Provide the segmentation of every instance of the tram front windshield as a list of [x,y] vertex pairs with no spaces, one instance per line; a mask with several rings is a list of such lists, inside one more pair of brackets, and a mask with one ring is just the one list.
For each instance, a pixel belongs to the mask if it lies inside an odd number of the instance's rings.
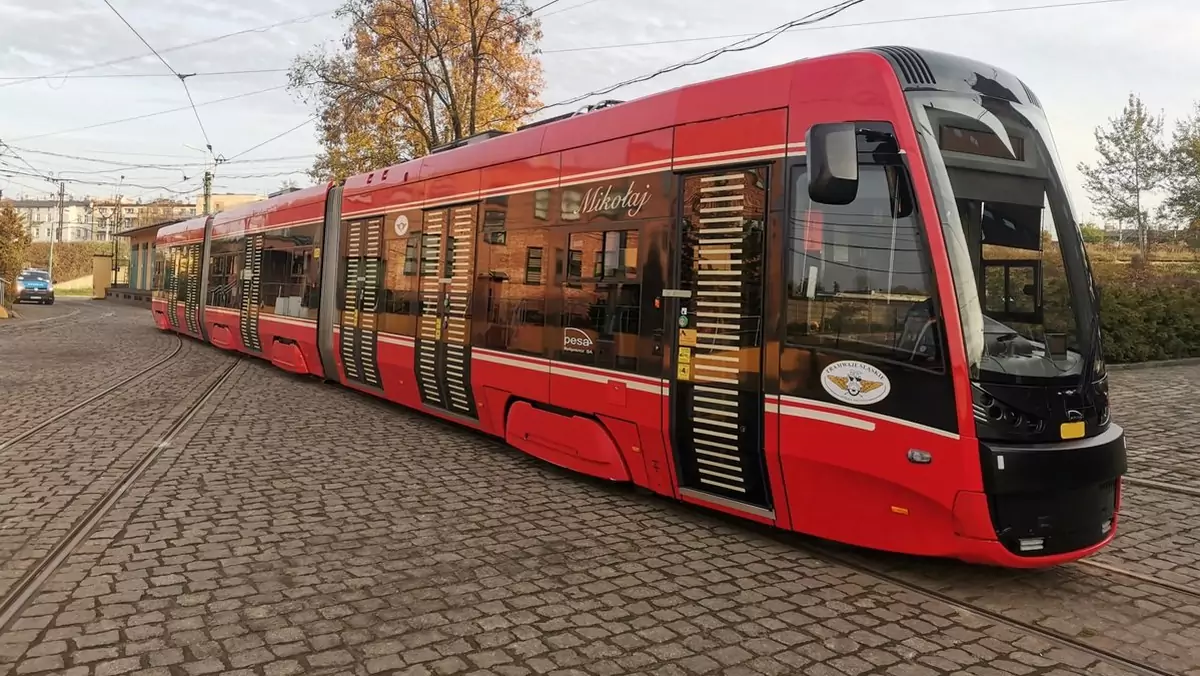
[[1027,383],[1044,379],[1079,378],[1097,339],[1094,288],[1077,222],[1064,185],[1062,168],[1045,117],[1040,108],[986,96],[943,93],[920,93],[909,97],[914,119],[936,195],[942,230],[950,256],[971,373],[982,381]]

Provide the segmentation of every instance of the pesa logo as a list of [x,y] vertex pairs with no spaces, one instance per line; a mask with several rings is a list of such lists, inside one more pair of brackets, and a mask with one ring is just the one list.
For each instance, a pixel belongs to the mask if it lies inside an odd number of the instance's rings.
[[586,354],[594,354],[594,341],[584,330],[572,327],[568,327],[564,329],[563,350],[567,352]]
[[874,366],[855,360],[845,360],[832,363],[821,372],[820,383],[829,395],[841,402],[857,405],[869,405],[881,401],[887,397],[890,392],[890,381],[884,373]]
[[400,213],[397,217],[394,223],[394,231],[397,236],[402,237],[408,233],[409,229],[409,221],[406,215]]

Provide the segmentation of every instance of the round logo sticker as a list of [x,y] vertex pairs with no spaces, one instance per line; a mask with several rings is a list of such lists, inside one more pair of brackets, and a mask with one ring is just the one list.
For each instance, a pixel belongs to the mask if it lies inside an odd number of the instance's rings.
[[409,230],[409,219],[403,214],[399,214],[394,223],[394,231],[396,235],[401,237],[407,234]]
[[822,370],[820,378],[822,386],[829,395],[842,402],[857,405],[867,405],[879,402],[886,398],[890,392],[890,381],[884,373],[874,366],[855,360],[845,360],[832,363]]

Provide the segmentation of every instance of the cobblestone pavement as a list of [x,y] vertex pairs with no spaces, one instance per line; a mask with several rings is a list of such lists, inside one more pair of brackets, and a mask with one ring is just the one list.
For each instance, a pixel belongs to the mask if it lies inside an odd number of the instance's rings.
[[1125,485],[1118,534],[1110,546],[1095,555],[1094,560],[1193,588],[1200,594],[1200,497],[1178,494],[1143,486]]
[[[779,674],[923,676],[933,674],[1130,674],[1080,652],[805,554],[801,538],[773,537],[711,514],[555,469],[488,439],[311,379],[297,378],[251,360],[211,399],[0,637],[0,676],[47,673],[88,676],[134,673],[151,676],[334,674]],[[1067,635],[1181,676],[1200,676],[1200,600],[1076,565],[1038,572],[1005,571],[885,555],[866,555],[875,564],[931,589]],[[122,401],[120,420],[73,415],[55,429],[10,449],[18,458],[0,457],[0,543],[3,571],[38,555],[105,484],[104,460],[128,466],[230,357],[188,340],[172,378],[153,378]],[[1197,524],[1196,503],[1131,487],[1120,537],[1103,560],[1155,575],[1195,576],[1197,540],[1185,523]],[[144,364],[170,346],[142,313],[78,319],[97,323],[82,334],[65,334],[46,354],[94,343],[122,328],[120,343],[144,341]],[[1151,390],[1122,394],[1117,385],[1118,420],[1136,431],[1137,397],[1154,398]],[[40,500],[40,507],[6,521],[8,505]]]
[[[217,374],[218,367],[232,363],[234,359],[193,341],[186,341],[181,352],[164,368],[137,379],[108,395],[58,420],[38,432],[0,450],[0,597],[7,593],[18,580],[47,553],[156,441],[170,424]],[[135,340],[157,330],[148,326],[130,332]]]
[[252,363],[125,496],[88,542],[68,560],[0,644],[0,662],[16,674],[52,670],[73,674],[287,674],[320,672],[438,674],[940,674],[1123,674],[1089,657],[804,554],[796,548],[704,513],[558,471],[489,440],[361,396]]
[[90,303],[89,299],[70,297],[58,297],[54,305],[19,304],[14,307],[14,315],[8,320],[0,321],[0,328],[25,323],[40,323],[49,319],[77,315],[85,304]]
[[[1110,574],[1076,564],[1038,571],[997,570],[963,565],[953,562],[862,552],[855,557],[913,584],[1047,630],[1068,636],[1087,644],[1175,674],[1194,676],[1200,673],[1200,597],[1182,594],[1119,574]],[[1151,560],[1134,571],[1178,582],[1183,573],[1170,577],[1155,569]],[[1132,569],[1122,555],[1110,551],[1095,560]],[[1124,553],[1135,552],[1137,548],[1126,546]]]
[[[26,318],[15,323],[0,323],[0,445],[15,432],[99,391],[166,355],[178,344],[177,338],[153,329],[145,309],[99,301],[64,299],[51,306],[21,305]],[[141,326],[136,330],[126,330],[131,326]]]
[[1114,421],[1126,429],[1130,463],[1130,476],[1182,484],[1200,488],[1200,409],[1195,392],[1200,379],[1200,363],[1112,371],[1110,377]]

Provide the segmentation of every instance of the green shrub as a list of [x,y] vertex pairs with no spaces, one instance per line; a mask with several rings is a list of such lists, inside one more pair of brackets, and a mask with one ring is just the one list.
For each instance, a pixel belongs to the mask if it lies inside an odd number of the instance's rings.
[[[114,251],[112,242],[63,242],[54,244],[54,267],[52,275],[55,284],[91,275],[93,271],[93,255],[112,255]],[[37,242],[30,245],[26,251],[27,266],[43,269],[48,269],[50,246],[48,242]]]
[[1111,363],[1125,363],[1194,357],[1200,357],[1200,265],[1152,266],[1141,268],[1111,263],[1094,265],[1098,283],[1103,287],[1101,310],[1101,328],[1106,359]]

